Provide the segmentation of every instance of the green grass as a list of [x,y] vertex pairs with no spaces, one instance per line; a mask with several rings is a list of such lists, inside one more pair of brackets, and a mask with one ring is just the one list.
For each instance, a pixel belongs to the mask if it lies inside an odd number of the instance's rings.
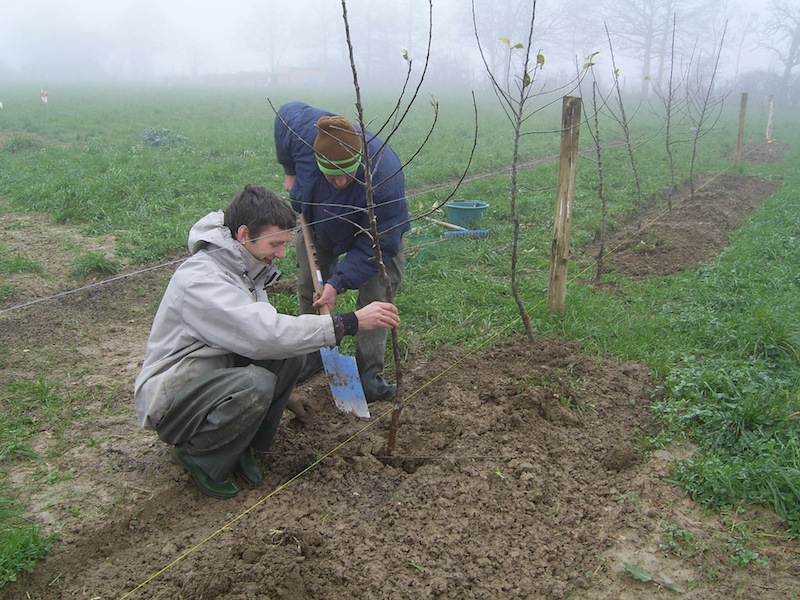
[[23,516],[23,510],[21,506],[12,500],[14,494],[3,484],[0,488],[0,589],[8,582],[15,581],[19,572],[24,571],[32,571],[37,561],[45,556],[49,550],[53,536],[44,535],[37,524],[27,521]]
[[0,413],[0,465],[17,457],[30,457],[34,455],[29,443],[37,424],[42,421],[48,423],[48,429],[56,434],[66,420],[75,416],[68,413],[69,404],[62,396],[58,386],[45,381],[42,375],[35,381],[17,380],[7,385],[4,392]]
[[45,271],[42,264],[35,260],[27,257],[17,252],[10,253],[4,246],[0,245],[0,274],[6,275],[18,273],[26,273],[41,274]]
[[[698,453],[677,465],[673,475],[700,504],[717,507],[763,502],[783,515],[792,534],[800,535],[800,322],[800,148],[792,148],[783,165],[742,166],[745,173],[782,178],[782,188],[755,211],[735,235],[735,242],[713,264],[672,276],[642,282],[615,276],[616,293],[583,285],[587,277],[571,265],[564,318],[548,316],[546,302],[557,162],[521,171],[517,213],[522,223],[518,280],[536,332],[579,341],[588,352],[647,364],[658,384],[653,408],[662,426],[652,443],[692,442]],[[0,195],[11,210],[52,214],[59,222],[78,224],[87,236],[113,234],[118,238],[117,256],[84,255],[76,264],[77,275],[112,275],[123,261],[138,264],[184,254],[188,228],[206,212],[222,208],[239,187],[254,181],[281,191],[282,173],[273,156],[271,99],[276,106],[295,97],[352,116],[352,98],[278,92],[274,97],[237,90],[75,89],[60,90],[44,113],[35,100],[25,105],[22,91],[5,91],[1,128],[6,140],[0,147]],[[425,219],[416,220],[407,239],[407,274],[396,301],[404,319],[399,334],[403,353],[428,352],[453,343],[471,349],[492,339],[525,334],[509,286],[511,238],[509,176],[512,129],[493,97],[478,97],[479,141],[470,174],[456,197],[488,200],[486,238],[451,237]],[[410,208],[414,218],[446,198],[466,164],[474,127],[470,98],[466,95],[439,98],[439,122],[429,144],[406,169]],[[659,120],[641,110],[632,124],[638,141],[636,156],[645,198],[655,197],[670,184]],[[597,235],[601,216],[590,136],[583,134],[572,226],[572,244],[579,247]],[[625,148],[609,148],[604,156],[611,229],[639,208]],[[737,106],[700,143],[696,172],[724,173],[731,165],[723,156],[736,141]],[[560,115],[558,104],[532,117],[529,129],[544,132],[522,138],[521,160],[558,156]],[[412,156],[433,119],[430,106],[422,102],[391,142],[402,158]],[[0,443],[7,459],[25,460],[27,417],[3,406]],[[366,98],[370,128],[378,129],[391,99]],[[751,109],[745,140],[762,139],[762,114]],[[781,136],[786,140],[800,139],[796,118],[781,114]],[[688,179],[689,146],[676,147],[679,181]],[[26,259],[0,250],[0,268],[8,271]],[[283,293],[275,299],[280,310],[296,312],[296,299]],[[48,395],[27,394],[48,419]],[[279,267],[290,277],[296,273],[292,251]],[[610,122],[605,139],[619,138]]]
[[72,271],[72,275],[79,278],[85,278],[91,276],[108,276],[113,275],[119,272],[121,268],[119,261],[111,259],[104,254],[96,252],[88,252],[74,259],[74,265]]
[[[41,379],[34,381],[16,381],[7,386],[0,409],[0,469],[13,460],[38,459],[30,444],[33,432],[39,428],[42,421],[52,425],[55,434],[59,428],[58,423],[68,422],[73,416],[64,413],[67,403],[57,389]],[[42,532],[39,526],[25,517],[24,508],[19,501],[15,500],[13,490],[6,484],[0,486],[0,588],[10,581],[14,581],[18,572],[32,570],[37,560],[45,556],[55,535]]]

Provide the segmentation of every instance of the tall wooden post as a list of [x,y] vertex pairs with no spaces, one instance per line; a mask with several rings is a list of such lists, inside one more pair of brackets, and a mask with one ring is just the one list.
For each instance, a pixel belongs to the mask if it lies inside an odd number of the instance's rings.
[[774,96],[771,95],[769,99],[769,111],[767,125],[766,135],[766,139],[769,143],[773,141],[773,133],[774,111]]
[[734,170],[738,170],[740,165],[744,132],[745,117],[748,97],[748,92],[743,92],[741,98],[739,123],[736,147],[734,157],[734,162],[733,166]]
[[563,98],[561,142],[556,202],[555,209],[550,271],[547,303],[549,314],[563,316],[565,308],[566,286],[570,233],[574,199],[575,177],[577,165],[579,129],[581,114],[581,98],[567,96]]

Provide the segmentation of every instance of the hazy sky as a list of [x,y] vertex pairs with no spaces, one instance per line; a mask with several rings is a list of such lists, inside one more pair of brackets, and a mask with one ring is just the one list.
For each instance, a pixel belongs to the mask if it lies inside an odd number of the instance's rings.
[[227,72],[252,69],[258,66],[258,53],[254,52],[252,42],[260,29],[254,22],[254,0],[171,0],[165,2],[110,0],[24,0],[6,5],[0,24],[0,59],[13,69],[39,68],[46,73],[45,64],[68,64],[69,70],[77,73],[91,71],[98,56],[103,56],[100,66],[113,70],[115,60],[123,68],[149,68],[159,74],[200,68],[213,72]]
[[[309,49],[319,47],[321,36],[342,35],[341,3],[337,0],[172,0],[164,2],[140,0],[23,0],[5,5],[0,20],[0,62],[12,69],[40,70],[47,74],[46,65],[60,65],[73,73],[89,73],[99,67],[108,70],[118,69],[149,70],[155,75],[183,74],[228,73],[256,70],[264,71],[276,54],[288,67],[302,64]],[[358,20],[358,12],[368,8],[374,15],[374,2],[350,0],[351,19]],[[418,0],[402,0],[391,4],[420,8],[427,12],[427,2]],[[427,23],[427,13],[421,12],[420,25]],[[344,58],[344,43],[339,45],[339,59]]]
[[[0,78],[9,72],[42,81],[58,78],[91,79],[107,76],[128,77],[197,76],[286,69],[295,67],[339,63],[346,59],[340,0],[72,0],[7,0],[0,16]],[[376,69],[404,69],[402,50],[407,49],[421,62],[428,34],[427,0],[348,0],[348,6],[357,58]],[[469,0],[434,0],[434,61],[438,61],[441,73],[448,73],[447,64],[462,67],[465,62],[474,62],[480,71],[469,15]],[[578,0],[538,0],[537,23],[545,25],[551,13],[586,5]],[[586,50],[550,41],[548,57],[558,59],[561,50],[567,63]],[[502,0],[476,0],[485,9],[502,15],[507,4]],[[764,13],[769,0],[746,0],[746,13]],[[763,55],[749,49],[742,55],[750,66],[760,66]],[[381,27],[379,42],[359,34]],[[717,0],[722,7],[730,8],[736,0]],[[602,23],[587,24],[602,32]]]

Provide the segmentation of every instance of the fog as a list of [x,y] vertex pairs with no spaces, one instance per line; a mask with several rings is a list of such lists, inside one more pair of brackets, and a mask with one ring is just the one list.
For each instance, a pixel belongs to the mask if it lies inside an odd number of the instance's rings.
[[[26,0],[7,4],[0,19],[0,83],[23,79],[43,88],[59,82],[125,81],[284,84],[328,86],[351,83],[340,0],[171,0],[164,2],[121,0]],[[425,58],[429,24],[427,0],[349,0],[347,4],[357,67],[364,83],[382,85],[402,82],[407,64],[402,55],[407,50],[419,75]],[[604,25],[626,1],[588,3],[576,0],[538,0],[533,46],[547,57],[545,73],[557,79],[568,78],[589,53],[599,52],[595,60],[605,72],[612,72]],[[728,18],[728,26],[721,75],[731,78],[749,69],[781,70],[769,53],[755,48],[759,29],[767,15],[768,0],[750,0],[743,11],[731,0],[676,0],[683,7],[713,3],[699,32],[698,24],[679,20],[678,27],[687,29],[677,55],[690,56],[697,42],[709,58]],[[431,65],[425,82],[467,90],[486,83],[485,70],[475,41],[469,0],[434,0]],[[476,0],[476,15],[484,50],[492,67],[501,70],[510,48],[498,41],[502,36],[514,43],[527,41],[529,2],[517,0]],[[624,76],[641,81],[643,68],[636,51],[624,51],[622,46],[614,51]]]

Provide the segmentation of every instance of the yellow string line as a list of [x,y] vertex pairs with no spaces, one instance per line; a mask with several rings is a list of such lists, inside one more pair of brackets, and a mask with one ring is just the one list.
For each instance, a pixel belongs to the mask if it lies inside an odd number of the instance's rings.
[[318,458],[298,473],[274,489],[228,522],[164,567],[124,595],[121,599],[126,598],[188,556],[248,514],[263,503],[294,483],[298,479],[314,468],[324,460],[334,454],[342,448],[350,443],[357,437],[391,412],[391,408],[375,420],[370,422],[333,448]]
[[[314,461],[298,473],[263,497],[201,541],[135,587],[120,598],[122,600],[129,597],[150,582],[196,551],[268,500],[291,485],[326,459],[354,441],[358,437],[391,414],[396,409],[393,407],[386,410],[333,448]],[[441,378],[466,359],[485,347],[513,325],[521,320],[519,316],[497,330],[474,348],[466,352],[450,365],[417,388],[403,400],[406,401],[412,398]],[[665,210],[660,213],[642,228],[650,227],[668,214],[670,210]],[[694,191],[699,191],[730,169],[715,175]],[[572,282],[595,265],[591,265],[569,279],[568,284]],[[544,302],[539,298],[532,306],[540,305]],[[686,196],[678,205],[690,197]]]
[[[213,539],[268,500],[291,485],[322,462],[352,442],[361,435],[393,412],[396,407],[392,407],[383,412],[333,448],[318,458],[298,473],[277,487],[246,509],[175,559],[120,597],[120,600],[126,599]],[[406,400],[411,399],[455,367],[467,358],[485,346],[518,320],[519,316],[490,336],[483,342],[457,360],[445,369],[423,384],[406,397]]]
[[[153,574],[137,586],[122,596],[120,600],[124,600],[197,550],[268,500],[291,485],[322,462],[349,444],[376,424],[384,419],[394,411],[395,406],[385,411],[306,467],[301,471],[260,499],[255,503],[174,560]],[[518,316],[489,336],[481,343],[471,350],[466,352],[449,366],[418,387],[403,400],[406,401],[412,398],[441,378],[466,359],[485,347],[512,326],[522,319]],[[642,228],[650,227],[668,214],[670,210],[664,210]],[[694,191],[699,191],[730,169],[729,168],[711,178]],[[581,275],[593,267],[595,262],[568,280],[571,284]],[[543,304],[542,300],[538,299],[531,307]],[[687,196],[677,204],[678,206],[691,196]],[[622,243],[613,249],[619,248]]]

